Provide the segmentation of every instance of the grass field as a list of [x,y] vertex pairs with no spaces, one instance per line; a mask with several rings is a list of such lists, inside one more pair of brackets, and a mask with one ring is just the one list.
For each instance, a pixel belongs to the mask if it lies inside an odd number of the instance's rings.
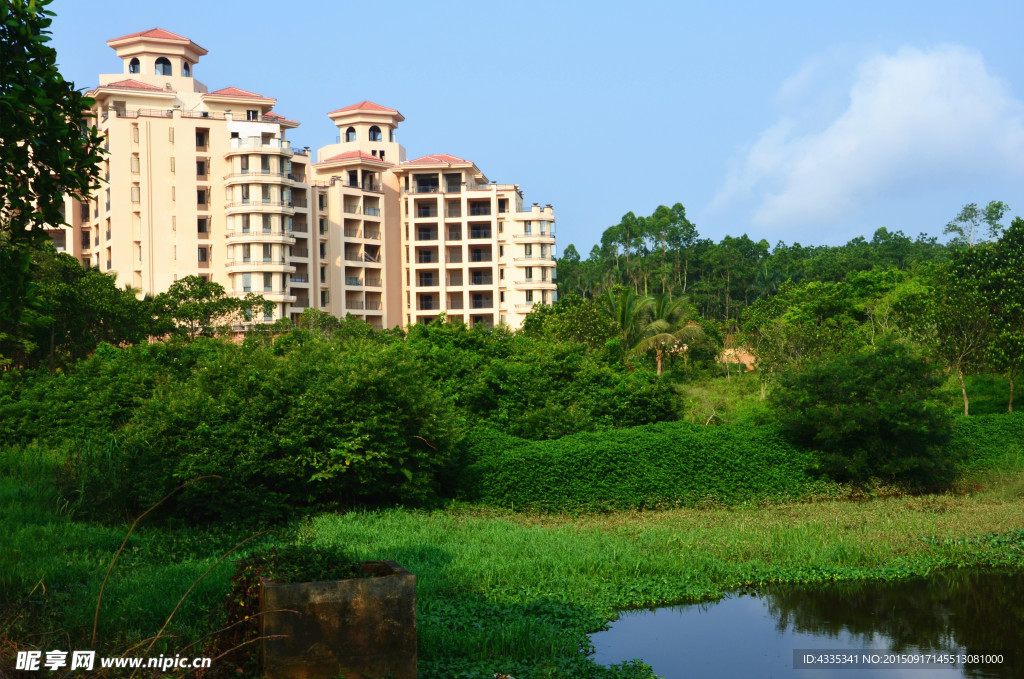
[[[499,671],[517,676],[650,676],[642,666],[602,669],[586,658],[587,638],[619,609],[716,597],[732,587],[778,581],[801,582],[923,575],[936,568],[963,566],[1024,567],[1024,471],[1018,468],[980,473],[964,484],[971,492],[921,496],[897,496],[762,507],[687,509],[659,512],[628,512],[577,516],[524,514],[462,506],[427,512],[398,509],[318,515],[285,527],[260,541],[341,546],[360,559],[395,558],[418,576],[421,677],[491,677]],[[7,452],[0,476],[0,585],[3,596],[3,662],[8,662],[15,646],[88,648],[97,596],[107,568],[127,529],[71,520],[48,484],[44,452],[29,451],[16,455]],[[190,585],[246,534],[239,531],[155,528],[144,524],[137,529],[112,572],[100,610],[99,647],[120,652],[159,629]],[[214,628],[233,567],[229,558],[197,586],[166,629],[176,637],[157,645],[156,651],[175,651]]]

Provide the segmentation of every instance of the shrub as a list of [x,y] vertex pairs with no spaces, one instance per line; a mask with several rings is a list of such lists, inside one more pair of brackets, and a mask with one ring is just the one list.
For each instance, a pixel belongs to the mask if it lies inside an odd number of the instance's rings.
[[818,451],[820,469],[835,480],[863,482],[873,477],[920,486],[942,486],[953,480],[954,466],[944,445],[948,439],[951,418],[935,401],[935,391],[939,384],[927,362],[904,345],[894,342],[884,342],[878,346],[811,362],[802,370],[786,372],[772,396],[772,402],[786,437],[795,444]]
[[739,425],[728,427],[702,427],[679,421],[568,436],[552,441],[527,441],[491,431],[474,432],[467,444],[472,462],[463,474],[462,489],[466,499],[507,507],[562,511],[663,508],[708,503],[738,503],[802,497],[827,487],[808,476],[804,469],[813,463],[813,454],[793,447],[770,428]]

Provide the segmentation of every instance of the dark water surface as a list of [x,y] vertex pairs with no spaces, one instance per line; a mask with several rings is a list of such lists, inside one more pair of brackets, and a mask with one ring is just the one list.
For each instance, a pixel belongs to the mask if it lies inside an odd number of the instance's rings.
[[[1024,678],[1024,573],[965,570],[942,571],[925,579],[895,582],[857,582],[823,585],[773,586],[753,594],[732,594],[717,602],[624,612],[608,631],[592,634],[596,661],[605,665],[640,657],[666,679],[697,677],[725,677],[875,679],[957,679],[961,677]],[[901,666],[794,668],[794,651],[803,649],[851,653],[860,658],[865,652],[892,660],[892,654],[915,655],[922,661],[924,654],[1003,655],[1002,662],[974,663],[924,667]]]

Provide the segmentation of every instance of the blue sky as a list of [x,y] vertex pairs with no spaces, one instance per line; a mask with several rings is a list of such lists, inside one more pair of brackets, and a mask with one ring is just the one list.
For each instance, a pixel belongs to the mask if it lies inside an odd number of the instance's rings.
[[398,109],[406,118],[398,134],[410,157],[445,152],[474,160],[492,181],[521,184],[527,202],[555,205],[560,249],[573,242],[585,257],[604,229],[629,211],[648,215],[660,204],[683,203],[703,238],[745,234],[774,243],[838,244],[881,227],[937,235],[966,202],[1007,201],[1012,216],[1024,213],[1024,50],[1021,46],[1024,2],[707,3],[621,2],[301,2],[250,0],[244,3],[54,0],[53,40],[64,75],[81,87],[94,87],[98,74],[120,70],[107,39],[157,26],[184,35],[210,51],[196,68],[195,77],[212,89],[232,85],[278,98],[277,111],[303,124],[289,134],[294,143],[316,147],[333,142],[336,131],[326,112],[365,99]]

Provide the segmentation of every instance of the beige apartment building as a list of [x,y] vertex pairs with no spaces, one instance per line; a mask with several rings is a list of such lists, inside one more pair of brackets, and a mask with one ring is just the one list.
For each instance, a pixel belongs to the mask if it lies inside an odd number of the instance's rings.
[[472,324],[520,326],[533,304],[554,302],[554,215],[550,205],[525,207],[519,185],[491,183],[472,162],[443,153],[409,160],[395,133],[404,117],[396,110],[365,101],[327,114],[338,127],[337,141],[316,151],[292,147],[286,135],[300,124],[273,111],[276,99],[232,86],[212,91],[196,79],[197,62],[208,52],[190,40],[158,28],[107,41],[123,64],[121,73],[100,75],[92,114],[106,141],[100,188],[85,202],[68,198],[64,209],[68,226],[50,231],[58,248],[145,294],[163,292],[178,278],[194,274],[219,283],[233,296],[256,292],[276,305],[263,321],[296,317],[309,306],[341,317],[349,313],[379,328],[428,322],[442,313]]

